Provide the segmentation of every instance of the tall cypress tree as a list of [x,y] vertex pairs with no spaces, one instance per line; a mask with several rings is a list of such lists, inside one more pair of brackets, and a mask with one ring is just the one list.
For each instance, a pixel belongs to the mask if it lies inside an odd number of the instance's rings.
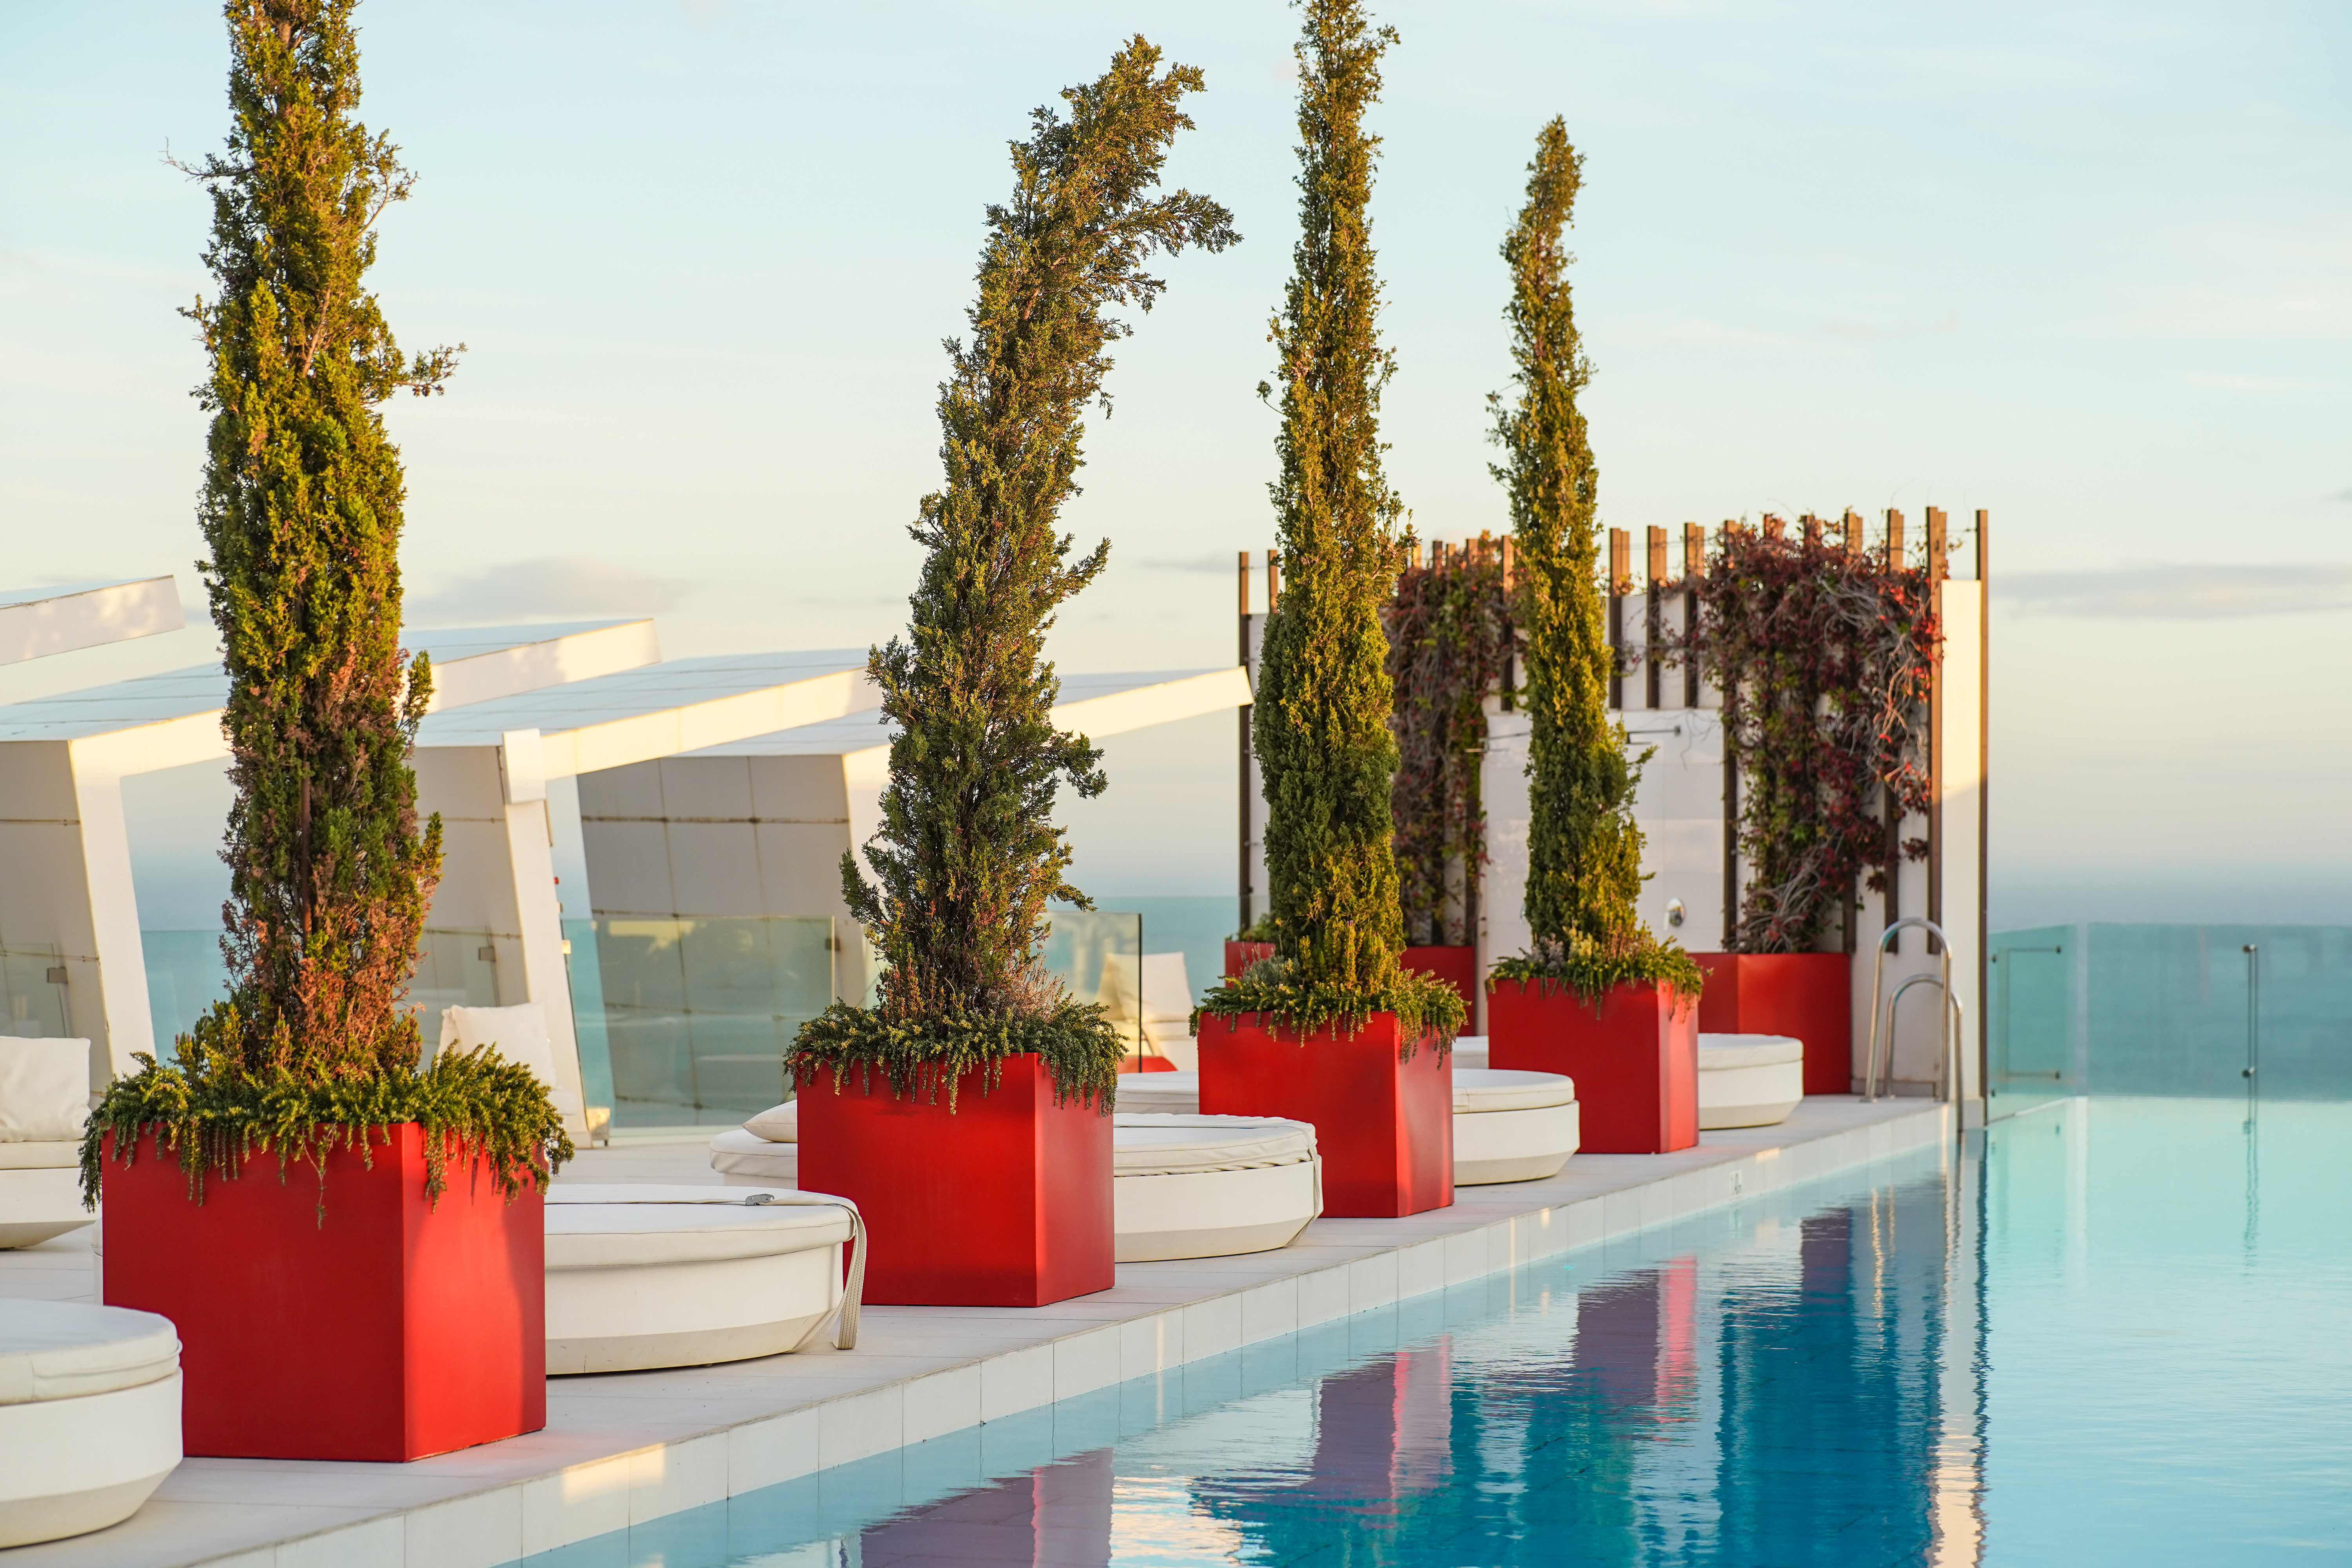
[[990,208],[968,341],[950,342],[951,375],[939,389],[945,486],[923,500],[911,535],[929,551],[906,635],[872,652],[868,670],[884,691],[883,716],[896,724],[879,832],[865,850],[873,880],[844,857],[845,895],[887,964],[873,1013],[840,1005],[804,1028],[795,1052],[800,1070],[861,1061],[887,1067],[900,1093],[1026,1049],[1044,1053],[1061,1092],[1108,1090],[1124,1044],[1094,1007],[1064,996],[1038,963],[1051,898],[1091,907],[1065,877],[1072,856],[1051,814],[1062,783],[1090,798],[1106,786],[1098,748],[1050,722],[1060,684],[1043,647],[1057,606],[1092,581],[1108,562],[1108,542],[1075,559],[1056,520],[1076,489],[1086,406],[1102,398],[1111,344],[1132,330],[1108,311],[1121,305],[1148,312],[1165,286],[1144,264],[1192,245],[1215,252],[1238,239],[1225,207],[1186,191],[1154,195],[1171,143],[1193,123],[1178,105],[1204,83],[1195,67],[1159,68],[1161,52],[1139,37],[1119,50],[1100,79],[1063,92],[1068,113],[1035,110],[1031,137],[1013,144],[1013,198]]
[[1403,510],[1383,474],[1378,416],[1381,395],[1395,366],[1377,332],[1380,295],[1368,211],[1379,140],[1363,128],[1363,113],[1380,94],[1380,64],[1396,32],[1370,26],[1360,0],[1306,0],[1299,43],[1300,235],[1283,308],[1271,327],[1280,360],[1279,477],[1272,483],[1285,588],[1266,624],[1251,725],[1268,809],[1265,835],[1276,974],[1211,993],[1203,1005],[1219,1012],[1265,1010],[1314,1024],[1384,1009],[1398,1012],[1416,1032],[1425,1018],[1451,1029],[1459,1019],[1424,979],[1400,971],[1403,935],[1391,800],[1399,752],[1389,724],[1393,704],[1381,615],[1401,563],[1398,528]]
[[404,484],[377,405],[398,391],[436,392],[455,364],[452,350],[404,356],[362,278],[376,258],[375,218],[413,184],[388,137],[362,127],[352,0],[230,0],[232,129],[228,150],[197,172],[212,187],[215,231],[206,259],[220,286],[217,299],[193,310],[214,365],[197,397],[213,416],[200,516],[211,558],[205,570],[231,688],[225,717],[236,792],[225,854],[233,873],[226,936],[236,1026],[210,1040],[254,1075],[284,1071],[309,1081],[414,1067],[419,1049],[414,1018],[399,1007],[440,863],[440,822],[419,825],[408,754],[431,688],[427,661],[403,659],[398,546]]
[[438,393],[463,347],[404,355],[362,279],[376,256],[375,221],[414,184],[391,140],[362,126],[352,0],[227,0],[232,122],[226,153],[183,169],[211,189],[214,227],[205,258],[219,293],[191,309],[212,364],[195,396],[212,416],[199,516],[210,559],[203,565],[229,682],[225,721],[236,793],[222,856],[232,871],[223,943],[232,987],[183,1045],[180,1062],[118,1082],[92,1120],[84,1150],[85,1188],[95,1195],[97,1147],[104,1132],[171,1123],[184,1163],[236,1166],[249,1142],[316,1155],[319,1144],[404,1121],[425,1123],[434,1189],[450,1144],[489,1152],[509,1191],[571,1150],[543,1089],[526,1069],[490,1058],[450,1057],[420,1076],[417,1022],[402,1002],[441,860],[440,821],[419,822],[409,754],[431,690],[428,661],[404,657],[398,546],[404,487],[397,448],[387,439],[378,405],[398,392]]
[[1524,905],[1533,943],[1527,959],[1496,966],[1507,977],[1568,978],[1593,994],[1622,979],[1669,979],[1696,993],[1696,966],[1677,949],[1660,945],[1636,915],[1643,837],[1631,815],[1640,764],[1628,760],[1623,726],[1609,718],[1605,689],[1615,655],[1607,642],[1598,574],[1597,468],[1578,397],[1593,374],[1576,328],[1564,240],[1581,184],[1582,162],[1557,118],[1539,132],[1522,211],[1501,248],[1514,288],[1507,310],[1518,396],[1508,405],[1496,394],[1494,439],[1508,456],[1490,471],[1508,490],[1519,578],[1517,616],[1526,637],[1521,704],[1530,716],[1528,867]]

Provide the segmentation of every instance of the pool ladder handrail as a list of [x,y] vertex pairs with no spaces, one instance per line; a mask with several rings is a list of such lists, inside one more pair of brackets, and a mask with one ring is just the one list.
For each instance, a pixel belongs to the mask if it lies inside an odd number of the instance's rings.
[[1906,917],[1889,925],[1880,933],[1875,949],[1872,1007],[1863,1098],[1865,1103],[1874,1103],[1880,1094],[1879,1048],[1885,956],[1904,930],[1916,927],[1931,934],[1938,944],[1941,973],[1914,975],[1904,981],[1885,1006],[1886,1051],[1885,1076],[1890,1097],[1895,1017],[1902,996],[1916,984],[1934,984],[1946,997],[1944,1046],[1939,1062],[1939,1100],[1956,1104],[1960,1097],[1960,1054],[1963,1022],[1961,1005],[1951,986],[1951,943],[1938,924],[1923,917]]

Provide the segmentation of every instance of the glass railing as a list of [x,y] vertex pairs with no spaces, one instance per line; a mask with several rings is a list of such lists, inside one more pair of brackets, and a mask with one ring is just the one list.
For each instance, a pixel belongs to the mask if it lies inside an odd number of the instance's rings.
[[0,948],[0,1035],[22,1037],[69,1037],[73,1035],[63,958],[54,944],[19,944]]
[[1141,915],[1143,950],[1153,953],[1178,952],[1183,955],[1189,991],[1196,1001],[1202,991],[1217,983],[1223,972],[1223,942],[1238,929],[1238,897],[1230,894],[1212,896],[1145,896],[1119,895],[1102,900]]
[[2056,1097],[2081,1094],[2208,1096],[2249,1092],[2279,1099],[2352,1099],[2352,927],[2314,926],[2080,924],[1998,932],[1990,937],[1986,1051],[1995,1115],[2012,1114]]
[[732,1124],[777,1102],[786,1093],[783,1058],[802,1025],[829,1005],[835,996],[835,922],[825,917],[684,919],[613,918],[566,923],[575,1017],[579,1022],[585,1087],[592,1105],[606,1085],[615,1129]]

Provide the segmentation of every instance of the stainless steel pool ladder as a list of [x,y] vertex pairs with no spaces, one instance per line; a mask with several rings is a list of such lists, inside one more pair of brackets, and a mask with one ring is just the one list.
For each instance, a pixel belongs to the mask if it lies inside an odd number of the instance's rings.
[[1938,1100],[1957,1103],[1959,1097],[1961,1037],[1963,1031],[1961,1003],[1951,988],[1950,942],[1937,923],[1921,917],[1906,917],[1888,926],[1879,936],[1874,967],[1874,982],[1869,1042],[1866,1055],[1864,1098],[1866,1104],[1879,1099],[1881,1019],[1885,955],[1905,929],[1917,928],[1932,934],[1937,943],[1941,963],[1940,974],[1916,974],[1904,981],[1885,1005],[1886,1050],[1885,1077],[1891,1095],[1894,1025],[1901,998],[1915,985],[1934,985],[1946,996],[1944,1043],[1938,1066]]

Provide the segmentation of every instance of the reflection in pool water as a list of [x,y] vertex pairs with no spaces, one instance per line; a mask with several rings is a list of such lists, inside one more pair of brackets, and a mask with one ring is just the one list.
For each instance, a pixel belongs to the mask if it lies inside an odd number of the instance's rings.
[[2352,1106],[2075,1100],[1995,1128],[1986,1154],[1948,1173],[1933,1153],[1646,1233],[532,1559],[550,1565],[1180,1564],[1964,1564],[2341,1561],[2352,1556],[2352,1357],[2344,1348],[2352,1226],[2346,1215]]

